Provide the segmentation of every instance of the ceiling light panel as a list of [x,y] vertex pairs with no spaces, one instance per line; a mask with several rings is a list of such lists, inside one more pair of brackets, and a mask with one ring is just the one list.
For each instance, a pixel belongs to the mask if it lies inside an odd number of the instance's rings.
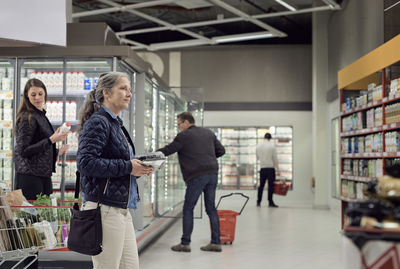
[[293,6],[282,0],[275,0],[275,1],[288,9],[292,11],[296,11],[297,9]]

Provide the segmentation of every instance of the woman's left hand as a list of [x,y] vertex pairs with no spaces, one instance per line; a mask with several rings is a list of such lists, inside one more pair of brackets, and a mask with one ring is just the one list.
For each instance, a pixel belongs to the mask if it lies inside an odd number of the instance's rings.
[[58,152],[58,156],[60,156],[66,153],[68,150],[70,146],[67,144],[63,144],[59,150]]

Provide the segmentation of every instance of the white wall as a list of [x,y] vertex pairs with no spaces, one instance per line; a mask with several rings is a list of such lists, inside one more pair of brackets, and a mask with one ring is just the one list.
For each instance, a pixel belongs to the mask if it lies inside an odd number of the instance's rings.
[[289,125],[293,126],[293,170],[294,190],[289,192],[287,196],[274,196],[274,200],[280,204],[287,204],[297,206],[311,206],[313,202],[313,194],[310,187],[310,182],[312,165],[311,158],[311,121],[312,113],[300,111],[230,111],[226,112],[216,111],[205,111],[204,116],[204,126],[212,127],[235,126],[260,126],[283,125]]

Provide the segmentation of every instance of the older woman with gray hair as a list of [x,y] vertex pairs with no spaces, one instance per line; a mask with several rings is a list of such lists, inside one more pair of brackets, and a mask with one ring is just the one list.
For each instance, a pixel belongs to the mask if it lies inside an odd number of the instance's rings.
[[150,175],[153,171],[151,167],[142,165],[140,161],[133,158],[135,153],[134,145],[119,116],[122,111],[128,108],[132,96],[130,82],[126,73],[110,72],[100,77],[97,88],[89,93],[80,113],[80,120],[81,124],[77,157],[77,164],[81,177],[81,186],[84,198],[82,210],[96,209],[99,198],[102,192],[101,211],[103,235],[102,252],[91,258],[95,269],[105,268],[110,269],[139,268],[138,254],[135,233],[131,217],[128,208],[136,209],[139,195],[136,178],[145,175]]

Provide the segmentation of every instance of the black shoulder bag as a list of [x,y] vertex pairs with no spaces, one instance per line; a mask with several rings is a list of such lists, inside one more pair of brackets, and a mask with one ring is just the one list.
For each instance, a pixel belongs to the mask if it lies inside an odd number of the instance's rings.
[[[83,254],[94,256],[100,254],[102,251],[102,227],[100,205],[105,187],[102,193],[99,187],[99,199],[97,204],[97,208],[89,210],[85,210],[81,211],[77,202],[75,202],[73,207],[71,210],[70,229],[69,232],[67,245],[70,250]],[[78,171],[76,173],[75,200],[79,197],[80,183],[80,175]]]

